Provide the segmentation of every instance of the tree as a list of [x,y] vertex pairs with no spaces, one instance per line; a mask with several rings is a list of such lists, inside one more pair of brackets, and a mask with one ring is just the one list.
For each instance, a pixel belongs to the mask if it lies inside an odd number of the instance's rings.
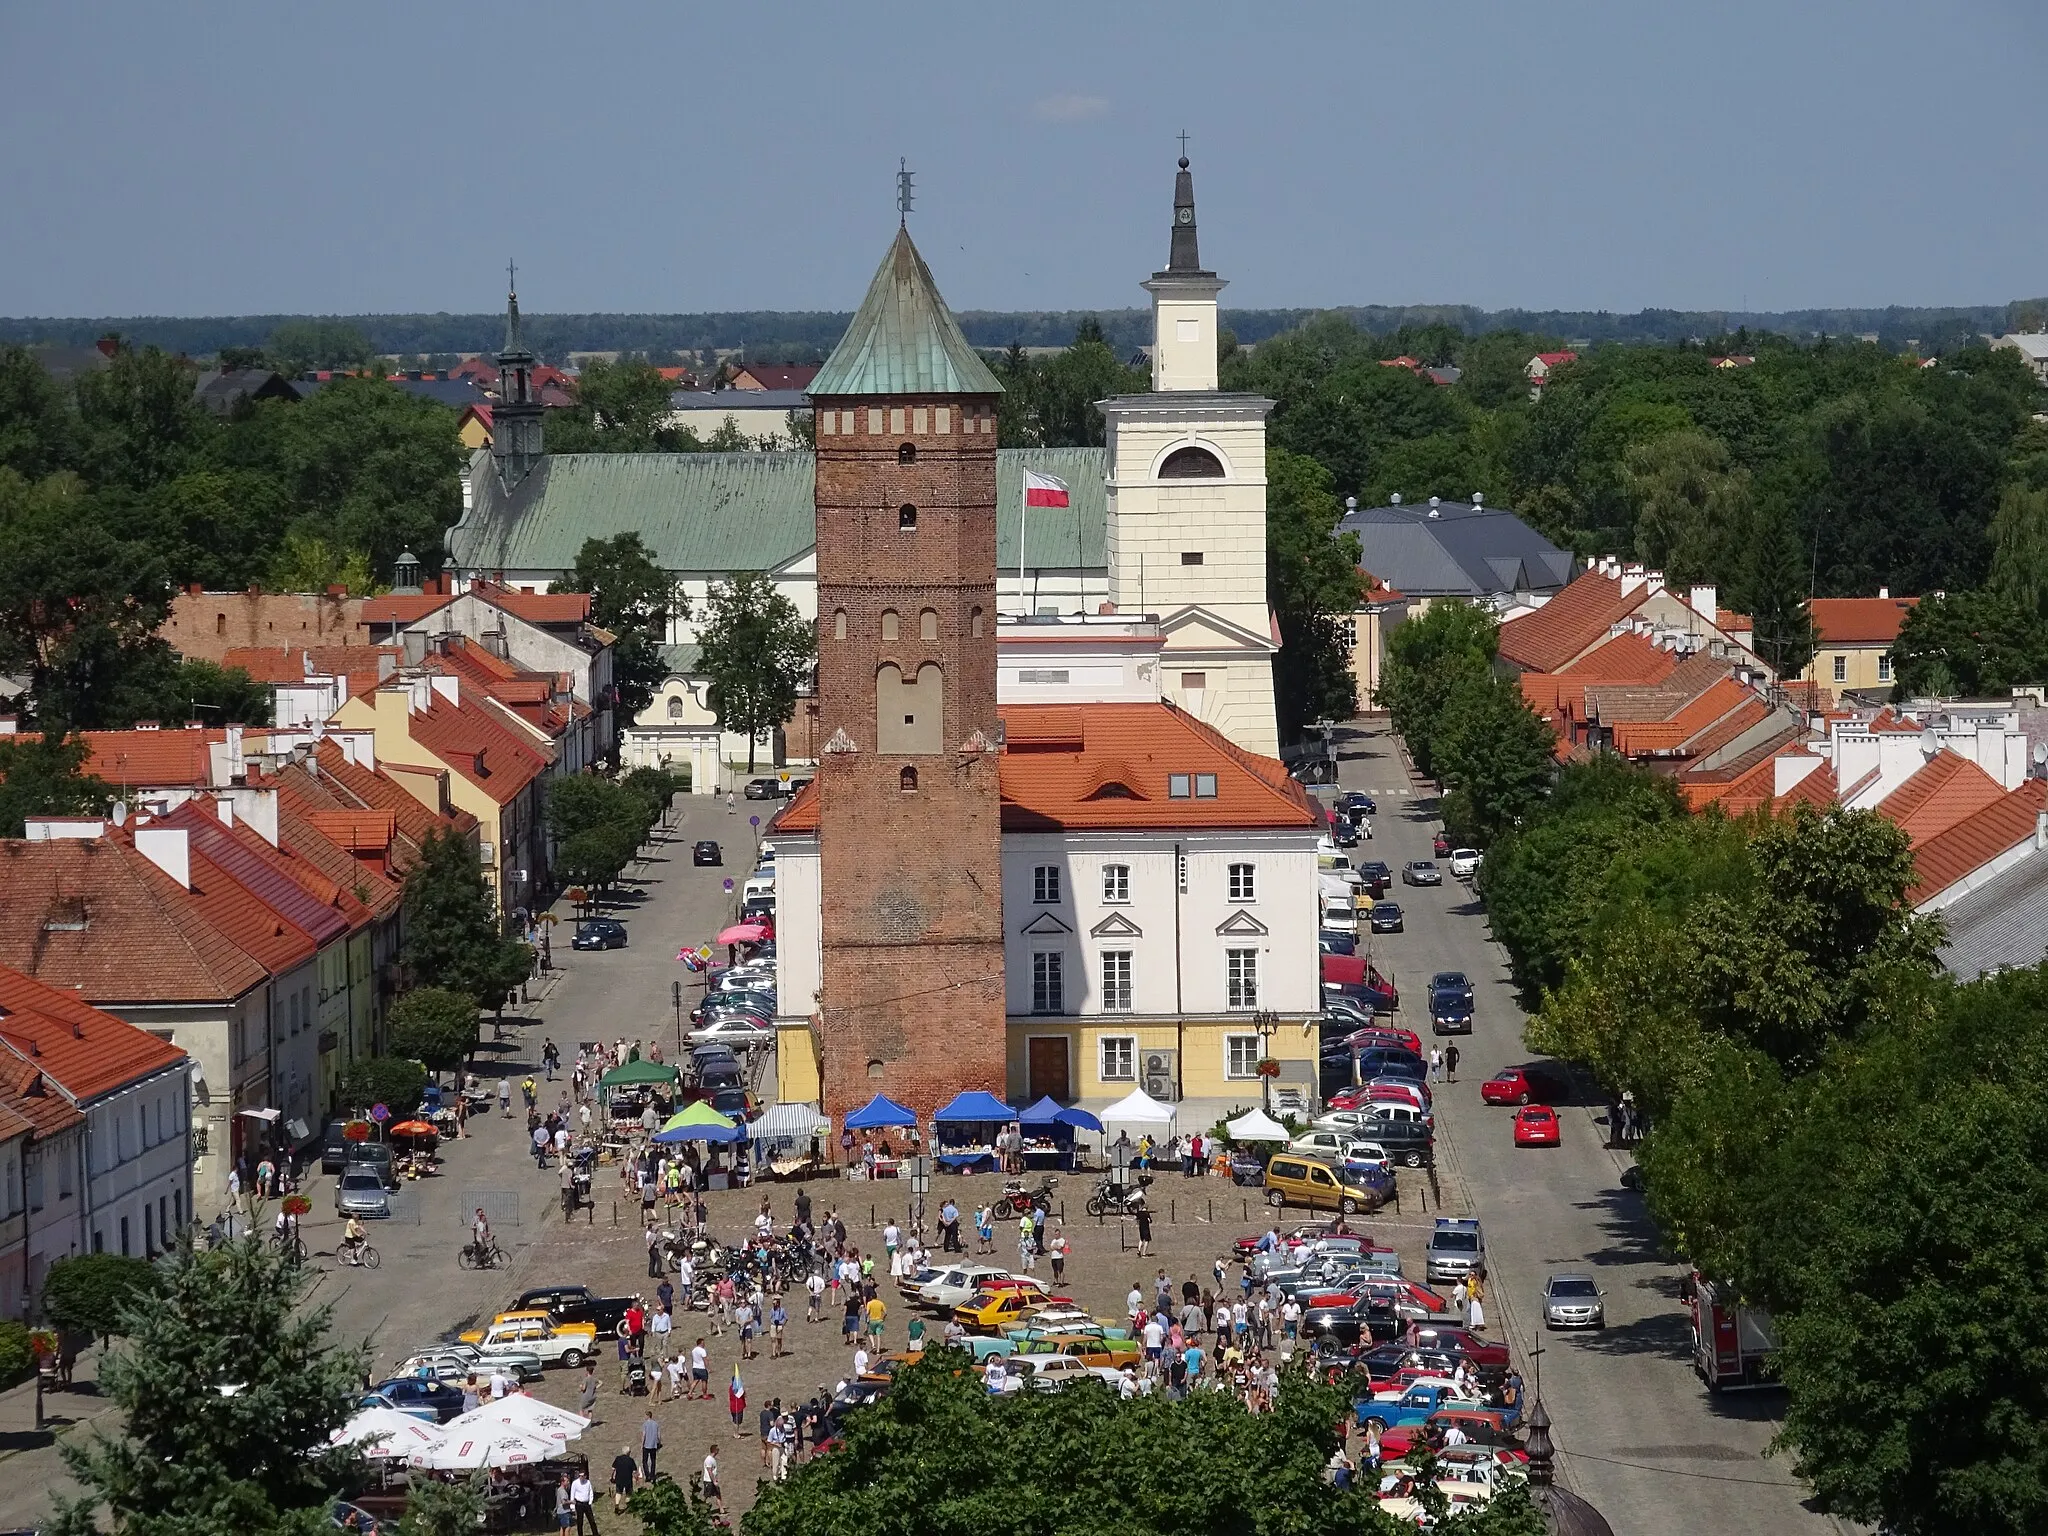
[[556,453],[633,453],[689,451],[699,446],[689,429],[667,425],[675,386],[642,357],[625,356],[612,363],[601,359],[587,363],[576,382],[574,405],[548,413],[548,448]]
[[1434,602],[1425,614],[1395,627],[1388,636],[1376,701],[1388,709],[1394,729],[1403,739],[1418,769],[1426,775],[1437,776],[1433,746],[1452,691],[1461,681],[1488,673],[1498,645],[1498,626],[1492,615],[1474,605],[1458,601]]
[[709,1505],[692,1489],[687,1489],[674,1481],[666,1479],[641,1486],[627,1499],[627,1511],[640,1522],[645,1536],[718,1536],[721,1526]]
[[710,585],[706,618],[699,632],[699,665],[710,680],[709,703],[724,730],[747,736],[749,774],[755,769],[755,744],[760,735],[783,724],[793,713],[799,689],[809,680],[816,658],[816,631],[765,572],[743,572]]
[[105,814],[113,798],[113,788],[83,770],[91,751],[84,740],[57,735],[21,737],[0,736],[0,838],[17,838],[25,835],[24,821],[29,816],[84,816]]
[[389,1050],[395,1055],[420,1062],[433,1072],[457,1070],[474,1049],[478,1033],[477,999],[472,995],[435,987],[419,987],[398,998],[389,1015]]
[[167,643],[161,641],[140,650],[130,668],[111,689],[99,715],[108,727],[126,727],[143,720],[173,723],[196,720],[209,725],[234,724],[265,726],[271,723],[272,695],[269,685],[256,683],[242,667],[228,667],[203,659],[181,659]]
[[486,1523],[486,1483],[484,1474],[478,1471],[462,1482],[444,1482],[427,1477],[409,1481],[405,1512],[398,1525],[398,1536],[471,1536]]
[[2048,490],[2015,484],[2006,486],[1990,526],[1992,548],[1989,587],[2009,599],[2022,610],[2048,617]]
[[132,1309],[153,1296],[158,1288],[158,1277],[148,1260],[111,1253],[94,1253],[64,1258],[51,1267],[44,1282],[41,1303],[43,1315],[56,1327],[91,1334],[104,1340],[127,1331],[127,1319]]
[[427,1080],[426,1073],[417,1062],[395,1055],[359,1059],[343,1068],[337,1080],[337,1102],[351,1112],[365,1113],[380,1102],[398,1113],[408,1112],[422,1101]]
[[59,1496],[53,1529],[62,1536],[89,1536],[104,1518],[122,1536],[311,1536],[327,1529],[334,1491],[362,1474],[359,1453],[327,1442],[352,1413],[368,1351],[336,1348],[328,1338],[331,1309],[302,1307],[312,1273],[289,1257],[248,1238],[208,1252],[196,1251],[188,1236],[159,1266],[159,1293],[149,1306],[129,1309],[122,1318],[129,1342],[102,1363],[99,1389],[121,1409],[118,1431],[93,1428],[59,1445],[67,1469],[83,1490],[76,1500]]
[[1480,669],[1464,669],[1445,697],[1442,714],[1430,735],[1433,765],[1451,791],[1445,798],[1444,819],[1456,837],[1486,846],[1532,813],[1548,789],[1554,772],[1554,734],[1549,725],[1530,709],[1517,682]]
[[1925,597],[1906,615],[1892,650],[1896,697],[1978,695],[2004,692],[2013,685],[2048,680],[2048,621],[2005,591],[1962,591]]
[[422,843],[420,860],[407,875],[404,896],[406,931],[404,961],[415,983],[467,993],[483,1008],[498,1009],[531,970],[531,947],[506,937],[496,917],[475,850],[468,840],[451,831],[430,831]]
[[575,566],[558,585],[558,590],[590,593],[592,622],[614,635],[612,678],[620,717],[630,723],[646,708],[670,671],[662,653],[672,618],[688,617],[688,605],[676,583],[657,564],[638,532],[629,531],[605,540],[587,539],[578,554]]
[[1789,512],[1781,508],[1756,513],[1746,556],[1739,562],[1740,578],[1730,595],[1751,616],[1758,655],[1782,679],[1797,677],[1812,657],[1816,638],[1807,603],[1810,578],[1805,555]]
[[1632,445],[1623,456],[1621,482],[1636,507],[1635,550],[1640,559],[1662,571],[1673,586],[1714,579],[1716,573],[1733,569],[1752,519],[1748,472],[1733,464],[1726,444],[1706,433],[1690,429]]
[[358,328],[340,320],[291,320],[277,327],[271,334],[263,351],[270,364],[289,378],[308,371],[362,368],[372,363],[375,354],[371,344]]
[[323,593],[337,586],[353,596],[368,596],[383,590],[373,577],[370,556],[365,549],[339,547],[303,525],[288,532],[272,557],[268,573],[268,584],[278,591]]
[[1356,535],[1335,535],[1343,510],[1334,493],[1329,472],[1313,460],[1277,449],[1268,453],[1267,572],[1268,596],[1280,624],[1282,647],[1275,659],[1275,689],[1282,741],[1298,740],[1305,723],[1320,719],[1347,719],[1357,711],[1356,687],[1344,639],[1362,590]]
[[10,1387],[27,1378],[35,1365],[36,1355],[30,1331],[26,1324],[12,1321],[0,1322],[0,1388]]

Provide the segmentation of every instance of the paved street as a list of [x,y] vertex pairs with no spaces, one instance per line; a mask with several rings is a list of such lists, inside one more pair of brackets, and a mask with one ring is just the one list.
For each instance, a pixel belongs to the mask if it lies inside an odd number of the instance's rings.
[[[1775,1393],[1708,1394],[1690,1366],[1688,1321],[1677,1295],[1684,1270],[1662,1258],[1640,1196],[1619,1187],[1627,1155],[1606,1150],[1599,1104],[1563,1109],[1564,1145],[1552,1150],[1514,1148],[1507,1109],[1481,1105],[1478,1084],[1497,1069],[1529,1060],[1504,960],[1467,885],[1448,879],[1440,889],[1395,885],[1389,893],[1404,909],[1406,932],[1377,939],[1378,962],[1402,988],[1404,1022],[1427,1037],[1426,982],[1435,970],[1463,969],[1476,984],[1476,1028],[1461,1047],[1459,1082],[1438,1090],[1439,1155],[1447,1202],[1466,1200],[1485,1225],[1494,1285],[1489,1297],[1522,1352],[1542,1345],[1541,1378],[1567,1484],[1600,1507],[1617,1529],[1645,1536],[1749,1536],[1833,1529],[1833,1522],[1806,1510],[1784,1459],[1763,1457],[1783,1401]],[[1437,822],[1425,791],[1412,787],[1391,735],[1369,729],[1340,744],[1342,784],[1376,796],[1375,838],[1355,852],[1398,869],[1408,859],[1428,857]],[[1537,1299],[1548,1272],[1583,1266],[1605,1287],[1609,1326],[1601,1333],[1544,1336]]]

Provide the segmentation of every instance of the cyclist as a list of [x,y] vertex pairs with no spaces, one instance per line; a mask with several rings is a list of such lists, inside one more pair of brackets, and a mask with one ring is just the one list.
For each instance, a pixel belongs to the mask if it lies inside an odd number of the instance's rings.
[[365,1230],[359,1218],[351,1214],[345,1225],[342,1243],[342,1253],[345,1262],[359,1265],[362,1261],[362,1253],[366,1238]]
[[479,1267],[488,1266],[492,1242],[490,1227],[483,1208],[479,1207],[474,1211],[473,1230],[474,1239],[473,1250]]
[[298,1219],[281,1208],[274,1219],[273,1243],[296,1257],[298,1250]]

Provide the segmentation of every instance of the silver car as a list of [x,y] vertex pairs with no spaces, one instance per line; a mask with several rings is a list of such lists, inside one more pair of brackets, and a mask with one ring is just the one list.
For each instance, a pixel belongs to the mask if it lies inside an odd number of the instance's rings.
[[1605,1328],[1603,1293],[1591,1276],[1581,1273],[1558,1273],[1548,1277],[1543,1291],[1544,1319],[1547,1328]]
[[388,1218],[391,1213],[389,1199],[380,1171],[371,1164],[351,1164],[345,1167],[336,1185],[335,1206],[338,1215],[368,1218]]

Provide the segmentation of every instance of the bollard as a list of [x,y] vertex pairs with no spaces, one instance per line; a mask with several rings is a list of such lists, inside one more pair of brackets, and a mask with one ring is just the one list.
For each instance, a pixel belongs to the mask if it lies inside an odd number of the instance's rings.
[[1249,1210],[1248,1197],[1241,1199],[1241,1220],[1248,1225],[1249,1219]]
[[611,1223],[613,1227],[619,1226],[619,1215],[617,1202],[615,1198],[612,1202],[611,1217]]
[[1169,1201],[1169,1224],[1177,1224],[1177,1198]]

